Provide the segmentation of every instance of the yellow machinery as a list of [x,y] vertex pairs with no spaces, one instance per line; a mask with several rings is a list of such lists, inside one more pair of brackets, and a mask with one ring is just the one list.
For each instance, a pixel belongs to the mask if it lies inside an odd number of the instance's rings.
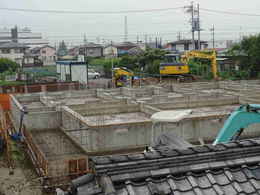
[[166,54],[165,56],[165,60],[164,62],[160,64],[160,74],[161,76],[165,76],[170,75],[170,76],[177,75],[175,76],[182,75],[188,75],[190,72],[188,64],[182,61],[179,54]]
[[125,86],[128,81],[131,83],[132,81],[132,79],[134,75],[134,73],[130,70],[124,67],[119,67],[121,68],[114,68],[113,71],[113,80],[115,84],[116,87],[121,87]]
[[217,73],[218,72],[217,67],[217,58],[216,51],[214,50],[205,50],[201,51],[190,51],[185,53],[181,58],[179,54],[166,54],[165,57],[165,62],[161,63],[160,66],[160,75],[163,76],[171,75],[172,76],[187,76],[192,77],[188,63],[191,58],[207,59],[210,60],[211,64],[211,70],[215,79],[217,79],[218,78]]
[[218,79],[218,74],[217,76],[218,71],[217,64],[217,58],[216,51],[214,50],[204,50],[202,51],[194,51],[186,52],[184,56],[182,56],[182,62],[185,62],[183,63],[188,64],[188,61],[192,58],[206,59],[210,60],[211,64],[211,70],[213,74],[214,79]]

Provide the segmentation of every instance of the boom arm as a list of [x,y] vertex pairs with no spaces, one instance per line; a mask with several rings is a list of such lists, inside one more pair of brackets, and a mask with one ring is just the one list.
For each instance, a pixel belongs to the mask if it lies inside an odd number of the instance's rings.
[[217,67],[217,57],[216,57],[217,55],[215,50],[211,50],[213,51],[194,51],[186,52],[185,56],[184,54],[183,62],[184,60],[187,64],[190,58],[194,58],[209,59],[211,62],[211,67],[214,78],[215,79],[217,79],[218,78],[217,73],[218,72]]
[[242,130],[252,124],[259,123],[260,123],[260,105],[258,104],[251,104],[249,105],[244,105],[240,106],[237,110],[232,113],[225,123],[223,127],[220,131],[213,145],[220,143],[225,143],[231,141],[234,136]]

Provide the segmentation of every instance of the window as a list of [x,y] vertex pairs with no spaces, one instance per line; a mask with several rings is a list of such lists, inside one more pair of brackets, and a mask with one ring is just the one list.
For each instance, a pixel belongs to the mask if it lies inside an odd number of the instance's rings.
[[14,52],[17,53],[23,53],[23,49],[14,49]]
[[92,49],[88,49],[88,53],[91,54],[95,53],[94,52],[94,50]]
[[185,51],[189,50],[189,44],[187,43],[185,44],[184,45],[184,49]]
[[42,54],[46,54],[46,51],[44,50],[43,49]]
[[10,53],[10,49],[2,49],[2,53],[5,54],[9,54]]

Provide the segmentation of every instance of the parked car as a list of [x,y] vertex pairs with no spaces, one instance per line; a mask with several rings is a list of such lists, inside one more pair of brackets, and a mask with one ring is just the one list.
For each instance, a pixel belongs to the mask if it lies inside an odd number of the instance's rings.
[[88,75],[89,79],[96,79],[100,78],[100,73],[99,73],[92,69],[89,69],[88,71]]

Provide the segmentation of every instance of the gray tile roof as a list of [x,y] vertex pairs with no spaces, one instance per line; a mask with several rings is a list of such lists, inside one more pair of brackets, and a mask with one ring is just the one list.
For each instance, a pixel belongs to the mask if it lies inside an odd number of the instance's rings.
[[82,177],[88,177],[88,181],[82,182],[78,185],[71,185],[75,195],[87,194],[94,195],[98,194],[139,195],[171,194],[184,195],[213,195],[252,194],[260,194],[260,139],[254,140],[246,140],[225,144],[221,144],[214,146],[210,145],[191,147],[183,150],[162,148],[152,152],[136,154],[122,155],[99,157],[93,157],[92,160],[94,170],[94,174],[89,174]]

